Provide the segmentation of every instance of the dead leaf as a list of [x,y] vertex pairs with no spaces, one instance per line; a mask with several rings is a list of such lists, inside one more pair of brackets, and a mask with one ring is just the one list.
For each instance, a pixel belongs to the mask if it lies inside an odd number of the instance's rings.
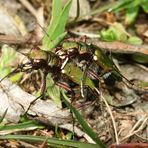
[[17,27],[14,20],[13,19],[7,12],[0,7],[0,32],[1,34],[12,35],[16,36],[20,35],[20,32]]
[[[83,17],[83,19],[87,19],[86,20],[90,18],[90,14],[89,16],[90,10],[90,6],[88,1],[86,0],[79,0],[80,6],[80,16],[79,17],[83,16],[83,15],[87,14],[87,16]],[[71,18],[75,18],[77,13],[77,0],[73,0],[72,5],[70,10],[69,15]],[[63,3],[65,3],[65,0],[63,0]]]
[[[20,116],[23,115],[24,115],[30,104],[36,97],[24,91],[18,86],[14,84],[7,80],[3,80],[0,84],[0,115],[1,117],[7,108],[9,108],[5,117],[8,121],[16,123],[20,120]],[[35,115],[42,118],[48,120],[46,121],[53,125],[58,125],[67,123],[69,119],[70,114],[69,110],[65,110],[61,109],[51,100],[44,101],[42,100],[37,100],[31,107],[27,114],[30,115]]]

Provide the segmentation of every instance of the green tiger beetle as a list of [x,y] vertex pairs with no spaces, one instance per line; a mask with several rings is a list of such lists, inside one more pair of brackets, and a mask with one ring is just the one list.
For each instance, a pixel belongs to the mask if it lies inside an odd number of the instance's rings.
[[[99,71],[103,71],[102,75],[100,76],[106,75],[104,74],[108,75],[112,74],[117,81],[121,81],[123,76],[120,73],[118,69],[110,58],[105,54],[96,46],[92,44],[89,45],[84,42],[66,41],[65,41],[61,44],[61,48],[56,48],[56,52],[49,52],[42,50],[38,47],[32,48],[31,52],[25,55],[28,57],[29,61],[28,63],[18,65],[17,70],[12,71],[9,75],[9,76],[19,71],[29,71],[30,69],[35,70],[41,69],[46,76],[49,73],[51,73],[53,78],[55,81],[59,79],[62,74],[66,75],[73,81],[79,85],[81,84],[81,79],[83,75],[84,71],[83,67],[89,67],[88,69],[86,81],[86,85],[87,85],[91,88],[93,88],[93,82],[91,81],[91,77],[96,77],[94,78],[99,79],[99,77],[95,70],[94,72],[91,67],[91,65],[97,65],[99,69],[102,69]],[[63,52],[60,55],[59,52]],[[1,82],[4,78],[0,80]],[[89,77],[90,74],[90,79]]]
[[[117,81],[121,81],[123,76],[120,73],[118,69],[110,58],[105,54],[96,46],[92,44],[89,45],[84,42],[66,41],[64,41],[59,47],[55,48],[55,52],[53,49],[53,52],[49,52],[42,50],[38,47],[32,48],[32,49],[29,54],[26,54],[29,60],[27,63],[18,65],[16,69],[15,69],[9,74],[5,77],[1,79],[0,82],[5,78],[8,76],[10,76],[15,73],[22,71],[23,72],[27,72],[31,70],[41,70],[43,73],[43,77],[41,83],[40,92],[41,96],[43,95],[46,89],[46,78],[49,72],[51,74],[51,78],[52,78],[55,84],[64,89],[73,93],[73,89],[68,83],[64,83],[70,81],[80,86],[81,88],[81,93],[83,98],[84,96],[83,90],[84,86],[88,86],[90,89],[95,90],[96,86],[93,81],[94,79],[99,80],[103,76],[104,76],[104,80],[108,75],[112,75]],[[100,73],[101,70],[101,75]]]
[[[115,80],[120,81],[122,80],[122,76],[119,71],[118,69],[111,59],[100,49],[96,46],[92,44],[89,45],[84,42],[75,42],[69,41],[71,42],[64,42],[62,45],[62,51],[66,53],[69,56],[67,56],[71,62],[71,59],[77,59],[78,63],[84,60],[85,61],[89,64],[87,66],[91,67],[91,65],[96,65],[100,71],[103,71],[101,75],[102,76],[106,74],[106,73],[111,74],[112,74],[115,79]],[[82,65],[80,64],[76,64],[81,68],[82,68]],[[87,70],[92,72],[91,70]]]
[[[122,77],[123,78],[127,81],[132,85],[133,85],[129,80],[122,75],[112,60],[98,47],[92,44],[86,44],[86,42],[78,41],[79,42],[73,41],[64,41],[61,45],[61,50],[57,50],[56,53],[57,53],[59,57],[61,57],[65,60],[61,68],[62,72],[63,73],[67,75],[75,82],[81,86],[89,86],[93,91],[96,87],[91,79],[94,79],[99,80],[103,78],[106,83],[108,84],[108,80],[111,79],[112,79],[113,84],[116,81],[122,81]],[[83,91],[81,91],[83,97]]]

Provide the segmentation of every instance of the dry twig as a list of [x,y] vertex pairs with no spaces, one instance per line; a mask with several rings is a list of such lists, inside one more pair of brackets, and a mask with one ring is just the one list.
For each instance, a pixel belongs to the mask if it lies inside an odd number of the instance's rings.
[[115,120],[110,107],[108,103],[104,97],[101,92],[98,91],[98,89],[96,89],[97,93],[99,94],[101,98],[104,102],[111,117],[114,130],[116,142],[116,144],[119,144],[119,140],[118,136],[117,131]]
[[93,43],[102,49],[104,49],[112,52],[123,53],[129,53],[127,54],[136,53],[142,53],[148,55],[148,45],[134,45],[121,42],[117,41],[112,42],[97,41],[93,42]]

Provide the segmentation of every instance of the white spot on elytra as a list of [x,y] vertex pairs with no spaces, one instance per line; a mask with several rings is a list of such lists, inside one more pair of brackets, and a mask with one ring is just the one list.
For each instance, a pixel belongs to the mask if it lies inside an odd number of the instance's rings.
[[94,54],[93,58],[96,62],[98,59],[99,58],[95,55]]

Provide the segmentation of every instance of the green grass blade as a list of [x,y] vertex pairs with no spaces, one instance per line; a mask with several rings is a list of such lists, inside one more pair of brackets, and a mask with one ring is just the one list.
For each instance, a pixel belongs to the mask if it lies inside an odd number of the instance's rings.
[[16,59],[16,51],[12,48],[11,48],[8,46],[3,46],[1,50],[1,54],[2,52],[0,59],[0,76],[3,77],[4,77],[9,74],[12,70],[12,69],[9,65],[15,61]]
[[94,10],[89,13],[87,13],[80,17],[78,20],[80,20],[84,17],[88,15],[94,15],[98,14],[96,15],[100,14],[105,11],[112,11],[119,7],[126,2],[128,3],[128,1],[133,1],[131,0],[125,0],[121,1],[115,1],[111,3],[110,2],[105,4],[104,6],[99,7],[99,8]]
[[131,8],[133,9],[129,8],[128,8],[126,13],[125,20],[126,25],[128,25],[132,24],[135,20],[137,16],[139,11],[139,7],[137,6],[135,7]]
[[148,14],[148,1],[146,0],[142,0],[141,5],[141,6],[146,14],[147,12]]
[[118,0],[120,1],[116,1],[118,2],[110,8],[110,11],[117,12],[121,11],[122,10],[127,8],[128,6],[133,4],[133,0]]
[[50,97],[57,105],[57,106],[61,107],[62,105],[61,101],[60,88],[56,85],[55,84],[50,74],[48,74],[47,77],[46,82],[47,84],[46,85],[47,93]]
[[43,41],[43,45],[48,45],[48,43],[52,41],[52,39],[50,35],[51,35],[53,30],[54,30],[55,26],[55,23],[56,25],[62,11],[62,1],[60,0],[53,0],[52,5],[52,11],[51,20],[49,25],[47,29],[47,32],[49,36],[45,35]]
[[97,134],[93,132],[93,130],[89,127],[87,123],[83,118],[79,112],[67,101],[67,97],[62,91],[63,97],[63,99],[68,108],[73,112],[76,118],[82,127],[85,132],[98,144],[98,148],[106,148],[106,147],[97,136]]
[[0,136],[0,139],[11,139],[20,140],[24,140],[30,142],[41,142],[42,144],[47,138],[47,143],[48,145],[52,146],[61,147],[61,146],[65,148],[67,147],[76,148],[98,148],[98,145],[95,144],[85,143],[80,142],[76,141],[64,140],[60,140],[53,138],[49,138],[41,136],[37,136],[23,135],[6,135],[4,136]]
[[48,38],[48,46],[49,47],[51,48],[47,48],[47,47],[43,49],[46,51],[50,51],[50,49],[52,49],[58,45],[59,43],[60,45],[60,43],[64,38],[67,34],[67,32],[63,32],[65,33],[60,34],[57,38],[52,41],[51,40],[50,42]]
[[[52,42],[53,41],[62,34],[64,33],[65,27],[68,19],[69,11],[71,6],[72,0],[69,0],[63,9],[61,13],[56,21],[56,24],[54,24],[54,27],[49,25],[48,28],[52,28],[48,30],[50,30],[50,32],[47,32],[51,38]],[[43,40],[43,46],[49,49],[50,52],[51,50],[52,49],[54,45],[53,44],[51,49],[51,44],[48,37],[46,35]]]
[[8,107],[0,118],[0,122],[1,124],[6,115],[8,110]]
[[55,27],[55,23],[56,25],[62,11],[62,1],[60,0],[53,0],[52,5],[52,14],[50,24],[48,28],[47,29],[48,34],[51,34],[52,31]]
[[64,32],[66,23],[67,23],[69,11],[71,4],[72,0],[69,0],[63,9],[61,14],[60,15],[59,19],[58,20],[56,25],[55,23],[55,28],[54,29],[51,33],[51,39],[53,40],[58,37],[58,36]]
[[39,128],[43,128],[44,127],[40,125],[33,121],[29,121],[27,122],[16,124],[11,125],[13,124],[10,125],[1,125],[0,128],[0,135],[8,133],[12,133],[18,131],[22,131],[31,130]]
[[[107,3],[103,6],[99,7],[99,8],[94,10],[90,12],[89,15],[94,15],[98,14],[96,15],[100,14],[105,11],[109,11],[118,12],[124,9],[132,8],[138,6],[140,6],[141,5],[145,12],[145,9],[147,12],[148,8],[147,10],[148,6],[147,8],[148,5],[145,4],[147,4],[147,0],[140,0],[142,1],[138,0],[133,0],[135,1],[131,0],[117,0],[119,1],[115,1],[112,3]],[[83,14],[85,15],[81,16],[82,17],[77,20],[80,20],[84,17],[88,15],[88,14]]]

